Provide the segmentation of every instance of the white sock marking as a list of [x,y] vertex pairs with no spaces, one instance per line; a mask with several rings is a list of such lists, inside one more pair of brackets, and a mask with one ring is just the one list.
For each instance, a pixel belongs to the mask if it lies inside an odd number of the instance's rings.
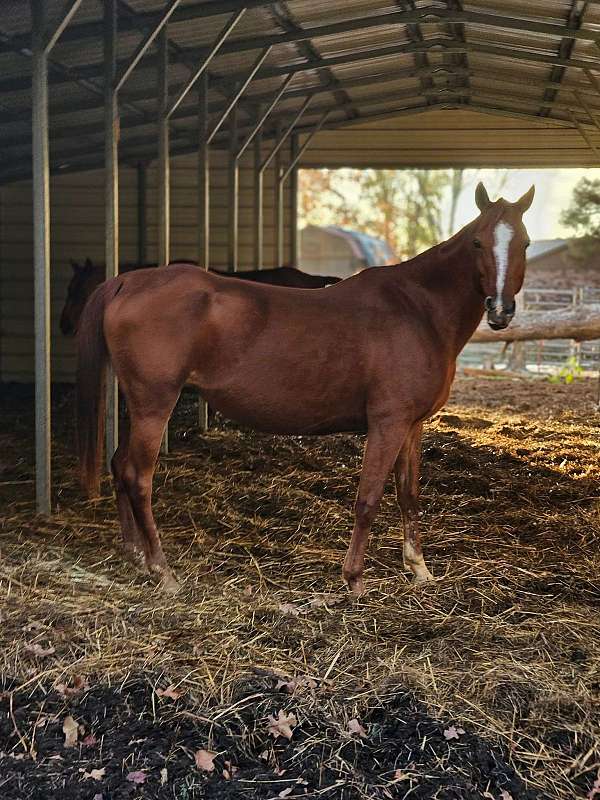
[[498,313],[502,313],[502,294],[504,287],[508,265],[508,258],[509,246],[514,234],[514,229],[507,222],[499,221],[494,230],[494,252],[496,263],[496,309]]

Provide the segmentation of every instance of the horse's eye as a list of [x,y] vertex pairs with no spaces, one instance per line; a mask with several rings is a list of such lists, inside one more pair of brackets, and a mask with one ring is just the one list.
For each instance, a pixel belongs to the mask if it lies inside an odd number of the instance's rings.
[[474,239],[473,243],[476,248],[481,248],[482,246],[482,244],[480,240],[476,238],[477,239]]

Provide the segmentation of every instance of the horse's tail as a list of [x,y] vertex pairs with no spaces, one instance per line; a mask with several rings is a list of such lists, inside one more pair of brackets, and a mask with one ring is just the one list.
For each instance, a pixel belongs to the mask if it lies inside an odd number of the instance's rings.
[[76,374],[78,451],[81,483],[90,498],[99,494],[100,481],[100,469],[102,456],[104,431],[105,395],[105,382],[108,353],[103,330],[104,313],[108,294],[112,287],[112,281],[100,285],[93,293],[86,304],[79,324],[77,344],[77,370]]

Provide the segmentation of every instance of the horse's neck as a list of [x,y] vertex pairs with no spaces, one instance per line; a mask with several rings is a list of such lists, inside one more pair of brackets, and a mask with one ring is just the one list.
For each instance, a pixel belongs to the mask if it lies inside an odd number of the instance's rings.
[[470,338],[481,321],[484,311],[484,299],[481,290],[476,255],[472,242],[473,236],[472,225],[468,225],[450,239],[414,259],[415,273],[420,284],[430,295],[432,300],[430,310],[433,323],[445,342],[449,344],[456,357]]

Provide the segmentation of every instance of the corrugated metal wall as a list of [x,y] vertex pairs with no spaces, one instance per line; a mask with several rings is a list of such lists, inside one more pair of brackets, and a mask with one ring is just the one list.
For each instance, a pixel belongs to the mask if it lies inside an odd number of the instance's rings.
[[[597,156],[578,130],[571,126],[563,127],[556,122],[482,113],[465,110],[434,110],[425,112],[391,116],[383,114],[382,118],[319,132],[300,161],[301,167],[361,167],[384,168],[419,167],[487,167],[494,168],[574,167],[597,166]],[[589,137],[600,148],[600,133],[589,128]]]
[[[98,263],[104,263],[104,220],[103,171],[98,171],[54,176],[51,182],[52,347],[52,372],[54,381],[71,381],[75,371],[75,342],[62,336],[58,324],[72,270],[68,259],[83,261],[87,257]],[[30,181],[0,188],[0,380],[7,381],[32,382],[34,376],[32,237],[32,206]],[[171,169],[171,254],[172,259],[197,259],[197,161],[195,155],[172,158]],[[227,260],[227,224],[228,218],[226,153],[220,151],[211,151],[211,266],[225,269]],[[137,261],[137,176],[136,169],[120,166],[120,262]],[[239,263],[241,269],[253,267],[253,183],[252,154],[241,161],[240,176],[240,202]],[[273,170],[267,170],[264,185],[264,266],[274,266],[274,205]],[[148,171],[147,217],[147,259],[151,262],[157,259],[156,173],[152,166]],[[291,195],[287,181],[284,207],[285,255],[290,254]]]

